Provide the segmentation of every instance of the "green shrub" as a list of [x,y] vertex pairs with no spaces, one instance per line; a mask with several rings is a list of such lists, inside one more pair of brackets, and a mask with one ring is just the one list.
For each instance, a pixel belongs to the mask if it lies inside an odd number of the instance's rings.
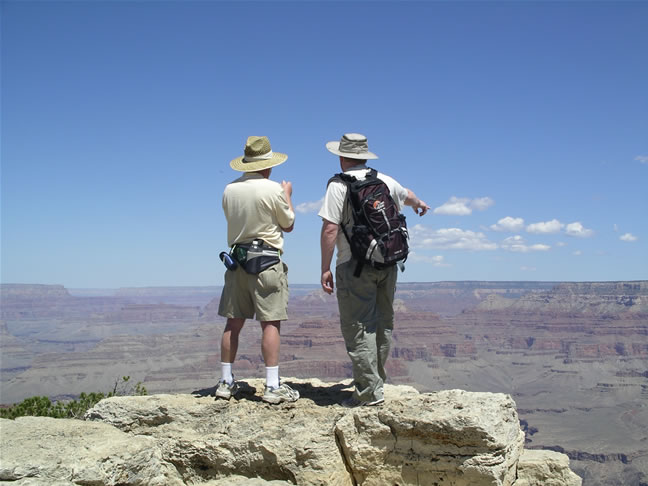
[[53,403],[48,397],[42,396],[36,396],[28,398],[19,403],[7,408],[0,408],[0,418],[13,419],[24,416],[43,416],[57,418],[74,418],[81,419],[87,410],[91,408],[101,400],[108,397],[119,396],[137,395],[138,396],[147,395],[147,389],[138,381],[134,386],[130,382],[130,376],[124,376],[120,379],[117,379],[113,388],[110,392],[105,393],[99,392],[85,393],[81,393],[77,399],[66,401],[57,401]]

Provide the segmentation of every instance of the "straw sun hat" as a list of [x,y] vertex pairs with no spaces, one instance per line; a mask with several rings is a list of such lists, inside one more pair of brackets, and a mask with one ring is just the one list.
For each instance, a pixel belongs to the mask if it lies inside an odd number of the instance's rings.
[[328,142],[325,147],[334,154],[348,158],[365,160],[378,158],[378,156],[368,150],[368,146],[367,139],[364,135],[356,133],[348,133],[343,135],[339,142],[335,141]]
[[273,152],[268,137],[251,136],[247,138],[243,156],[234,159],[229,163],[232,169],[243,172],[251,172],[258,171],[276,166],[286,161],[288,157],[286,154]]

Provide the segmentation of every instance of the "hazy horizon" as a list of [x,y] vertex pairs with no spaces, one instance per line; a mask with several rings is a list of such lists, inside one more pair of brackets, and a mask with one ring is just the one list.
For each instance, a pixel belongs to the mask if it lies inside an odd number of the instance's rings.
[[[222,289],[223,285],[155,285],[133,286],[99,287],[69,287],[63,284],[57,283],[23,282],[1,282],[0,285],[5,286],[61,286],[70,291],[80,290],[95,291],[104,291],[131,289],[186,289],[197,288],[204,289],[209,288]],[[428,281],[399,281],[396,285],[414,285],[456,283],[496,283],[500,284],[509,283],[517,283],[515,284],[530,283],[560,284],[563,283],[627,283],[646,282],[648,279],[626,280],[590,280],[586,281],[554,280],[494,280],[450,280]],[[289,282],[289,287],[306,287],[316,289],[321,288],[321,284],[293,282]]]

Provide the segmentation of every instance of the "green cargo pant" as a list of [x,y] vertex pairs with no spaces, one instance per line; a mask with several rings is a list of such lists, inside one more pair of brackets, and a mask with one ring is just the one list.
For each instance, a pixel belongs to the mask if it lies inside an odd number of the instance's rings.
[[336,267],[336,277],[337,295],[342,333],[348,353],[352,362],[355,385],[354,398],[360,401],[375,401],[383,398],[383,387],[386,376],[384,366],[390,351],[392,336],[394,311],[393,306],[397,275],[397,266],[379,270],[368,265],[364,266],[359,277],[353,276],[356,266],[356,259],[346,262]]

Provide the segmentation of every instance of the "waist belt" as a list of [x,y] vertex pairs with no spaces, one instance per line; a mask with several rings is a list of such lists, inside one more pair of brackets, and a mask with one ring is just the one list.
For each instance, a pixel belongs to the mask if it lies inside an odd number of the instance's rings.
[[235,244],[232,248],[231,255],[241,266],[248,274],[257,274],[280,262],[280,256],[281,252],[277,249],[266,244],[261,239],[256,239],[249,243],[243,243]]

